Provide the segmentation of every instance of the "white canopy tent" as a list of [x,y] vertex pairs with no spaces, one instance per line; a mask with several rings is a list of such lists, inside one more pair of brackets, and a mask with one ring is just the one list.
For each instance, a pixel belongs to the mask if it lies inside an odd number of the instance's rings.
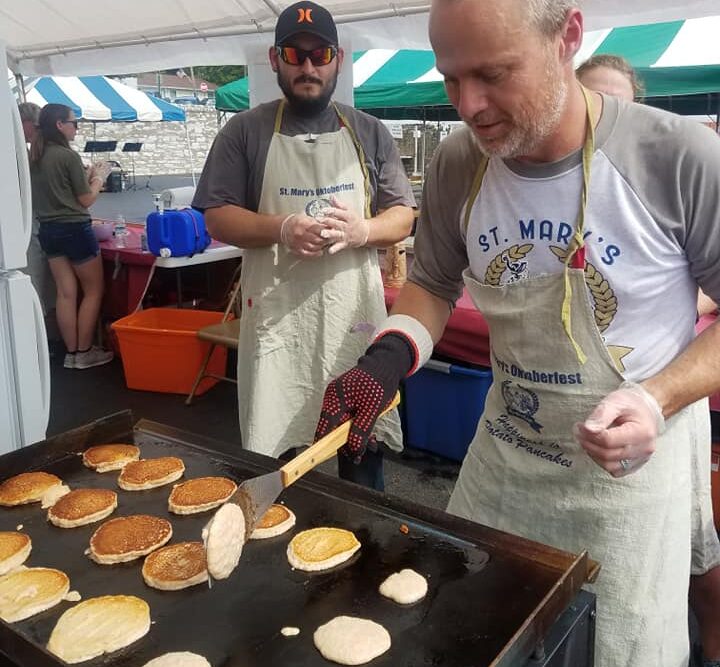
[[[123,0],[122,4],[108,0],[65,0],[61,3],[49,3],[45,0],[1,0],[0,5],[0,41],[7,46],[10,68],[21,74],[112,74],[192,65],[243,64],[258,47],[270,40],[277,15],[291,0],[204,0]],[[428,49],[427,16],[430,0],[325,0],[323,4],[333,13],[340,27],[342,40],[351,42],[354,50],[376,48]],[[584,0],[584,11],[588,30],[707,16],[717,14],[717,0]]]

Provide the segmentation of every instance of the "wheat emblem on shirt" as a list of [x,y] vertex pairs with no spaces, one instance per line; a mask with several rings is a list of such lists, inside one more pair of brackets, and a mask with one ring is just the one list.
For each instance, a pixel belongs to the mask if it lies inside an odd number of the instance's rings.
[[[584,273],[585,280],[593,300],[595,321],[600,333],[604,333],[613,321],[618,309],[618,301],[613,289],[600,271],[590,262],[586,262]],[[561,262],[565,262],[567,255],[567,248],[555,246],[550,246],[550,250]]]
[[[504,250],[495,257],[489,264],[486,270],[484,281],[487,285],[494,286],[498,286],[502,284],[509,284],[526,278],[528,274],[527,262],[525,258],[530,253],[534,246],[533,244],[528,244],[520,245],[516,244]],[[503,280],[504,274],[509,271],[509,277]]]

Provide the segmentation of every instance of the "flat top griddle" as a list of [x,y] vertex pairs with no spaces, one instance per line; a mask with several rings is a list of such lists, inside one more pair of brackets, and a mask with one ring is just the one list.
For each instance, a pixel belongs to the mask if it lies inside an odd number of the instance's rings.
[[[142,560],[110,566],[97,565],[84,554],[91,535],[100,523],[73,529],[61,529],[49,524],[38,504],[0,510],[0,530],[15,530],[21,523],[34,542],[28,566],[56,567],[66,572],[82,599],[109,594],[133,594],[149,602],[153,624],[147,636],[125,649],[81,664],[137,667],[168,651],[192,651],[204,655],[214,667],[320,667],[330,665],[313,646],[312,636],[315,628],[340,614],[366,617],[384,625],[392,637],[392,649],[372,662],[373,667],[417,667],[434,665],[469,667],[516,665],[527,658],[591,573],[587,555],[575,556],[352,485],[319,473],[311,473],[283,493],[281,500],[297,514],[297,526],[284,536],[247,543],[239,565],[229,579],[178,591],[159,591],[145,585],[140,572]],[[110,488],[118,492],[118,509],[111,517],[143,513],[169,518],[173,526],[172,542],[198,539],[212,512],[180,517],[166,511],[171,485],[143,492],[127,492],[116,486],[117,472],[98,474],[84,467],[78,453],[96,443],[133,441],[141,447],[142,458],[170,455],[182,457],[187,468],[183,479],[209,475],[225,475],[237,481],[274,469],[277,461],[241,450],[234,457],[218,452],[212,441],[144,420],[132,431],[131,413],[121,413],[0,458],[0,478],[39,469],[59,475],[71,488]],[[363,547],[349,562],[330,571],[315,574],[292,570],[286,559],[286,546],[295,532],[317,526],[335,526],[353,530]],[[0,623],[0,650],[20,666],[53,667],[63,663],[44,649],[55,622],[72,603],[67,602],[18,624]],[[428,597],[405,608],[379,595],[377,586],[390,574],[408,566],[428,578]],[[286,638],[279,631],[287,625],[301,628],[299,636]],[[399,529],[403,523],[410,529],[407,535]]]

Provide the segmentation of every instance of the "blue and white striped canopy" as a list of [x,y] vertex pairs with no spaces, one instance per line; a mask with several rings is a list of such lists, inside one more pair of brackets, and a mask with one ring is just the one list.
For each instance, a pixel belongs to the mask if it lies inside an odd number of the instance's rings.
[[185,112],[179,106],[172,104],[114,80],[103,76],[65,77],[58,76],[52,77],[40,77],[26,94],[27,101],[36,103],[41,107],[48,103],[57,103],[64,104],[72,108],[77,118],[89,121],[185,121]]

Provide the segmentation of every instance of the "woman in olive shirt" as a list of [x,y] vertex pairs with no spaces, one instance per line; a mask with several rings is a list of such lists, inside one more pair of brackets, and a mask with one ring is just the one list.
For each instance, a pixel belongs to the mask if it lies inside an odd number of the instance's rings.
[[[59,328],[67,350],[64,362],[66,368],[82,369],[107,363],[113,358],[113,353],[91,345],[103,295],[103,272],[98,243],[93,231],[88,207],[94,203],[107,175],[105,166],[94,166],[86,173],[79,155],[69,145],[77,133],[77,121],[71,108],[58,104],[48,104],[40,112],[37,131],[32,143],[30,154],[33,206],[40,224],[39,233],[40,244],[47,257],[57,290],[56,312]],[[78,284],[83,292],[78,306]]]

